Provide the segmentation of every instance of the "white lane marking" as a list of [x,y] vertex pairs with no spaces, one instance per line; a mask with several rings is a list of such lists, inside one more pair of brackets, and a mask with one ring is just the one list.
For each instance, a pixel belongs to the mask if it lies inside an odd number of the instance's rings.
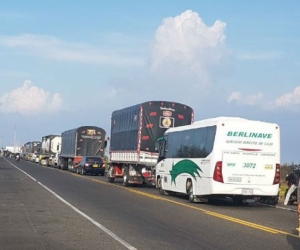
[[272,207],[279,209],[286,210],[288,211],[297,212],[297,210],[289,207],[285,207],[285,205],[271,205],[267,204],[259,203],[260,205]]
[[280,206],[276,205],[278,206],[274,206],[279,209],[286,210],[290,211],[297,212],[297,210],[292,208],[286,207],[281,207],[285,205]]
[[9,161],[7,159],[7,163],[8,161],[12,166],[16,168],[20,171],[22,172],[34,181],[37,182],[37,180],[21,169],[19,168],[15,165]]
[[7,160],[11,165],[17,169],[25,174],[40,185],[64,203],[82,216],[88,220],[100,229],[106,233],[110,236],[128,249],[131,250],[137,250],[137,249],[119,237],[111,231],[81,211],[65,200],[53,191],[46,186],[41,183],[34,178],[30,175]]

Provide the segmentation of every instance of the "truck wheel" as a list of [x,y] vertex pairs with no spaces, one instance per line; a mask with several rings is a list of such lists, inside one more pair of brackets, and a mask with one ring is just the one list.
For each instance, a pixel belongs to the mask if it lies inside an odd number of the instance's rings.
[[186,188],[188,196],[190,202],[194,202],[195,198],[193,191],[193,185],[191,181],[189,181],[191,180],[187,181]]
[[123,185],[127,187],[128,185],[129,187],[129,177],[128,168],[125,168],[124,170],[123,181]]

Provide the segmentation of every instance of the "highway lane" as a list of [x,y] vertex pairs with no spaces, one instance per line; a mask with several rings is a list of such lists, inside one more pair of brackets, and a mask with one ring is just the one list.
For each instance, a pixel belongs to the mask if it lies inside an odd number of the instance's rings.
[[[238,207],[234,207],[231,203],[223,202],[212,205],[204,203],[192,204],[184,197],[166,197],[157,195],[157,190],[150,188],[125,188],[120,184],[108,184],[104,177],[88,176],[82,176],[59,170],[45,167],[33,163],[21,161],[17,163],[12,159],[8,159],[15,165],[30,175],[94,220],[137,249],[219,249],[223,248],[228,249],[299,249],[300,243],[295,231],[297,221],[295,212],[256,204]],[[69,207],[60,203],[62,211],[69,210],[71,215],[75,212]],[[90,224],[94,232],[100,232],[101,230]],[[69,231],[69,235],[76,235],[72,230],[76,231],[76,227]],[[55,216],[60,217],[60,210],[55,210]],[[117,248],[96,248],[90,247],[90,249],[119,249]],[[40,185],[36,185],[37,190],[44,189]],[[116,243],[116,239],[110,238],[112,244]],[[78,214],[76,218],[82,220],[82,216]],[[0,166],[2,166],[4,159],[0,159]],[[10,165],[6,167],[17,169]],[[106,235],[103,231],[100,235]],[[118,243],[115,247],[120,247]]]
[[30,250],[61,249],[79,250],[102,249],[128,249],[116,241],[112,241],[110,236],[104,233],[99,233],[99,230],[95,230],[95,226],[63,203],[52,194],[19,170],[0,157],[0,250]]

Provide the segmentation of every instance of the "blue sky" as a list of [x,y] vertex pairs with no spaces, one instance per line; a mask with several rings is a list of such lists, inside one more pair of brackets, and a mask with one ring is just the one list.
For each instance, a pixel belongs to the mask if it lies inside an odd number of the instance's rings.
[[281,129],[281,163],[300,163],[300,133],[298,128],[300,121],[300,2],[295,0],[287,1],[183,1],[179,0],[125,1],[10,1],[2,0],[0,4],[0,110],[1,145],[6,146],[12,145],[15,137],[20,145],[30,141],[41,140],[42,136],[50,134],[59,134],[66,130],[85,125],[95,125],[104,128],[110,134],[110,115],[114,110],[152,100],[162,100],[179,102],[191,106],[194,110],[196,120],[220,116],[235,116],[277,123]]

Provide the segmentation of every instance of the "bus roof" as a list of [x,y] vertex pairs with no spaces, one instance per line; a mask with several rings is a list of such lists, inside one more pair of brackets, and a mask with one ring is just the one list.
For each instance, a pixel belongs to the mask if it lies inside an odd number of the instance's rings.
[[235,123],[250,122],[259,123],[269,125],[273,124],[273,125],[278,127],[279,126],[275,123],[265,122],[257,120],[252,120],[244,118],[239,117],[235,117],[219,116],[221,117],[210,118],[202,120],[196,121],[191,125],[182,126],[178,127],[171,128],[166,131],[166,133],[170,132],[181,131],[188,129],[192,129],[201,127],[218,125],[225,122]]

